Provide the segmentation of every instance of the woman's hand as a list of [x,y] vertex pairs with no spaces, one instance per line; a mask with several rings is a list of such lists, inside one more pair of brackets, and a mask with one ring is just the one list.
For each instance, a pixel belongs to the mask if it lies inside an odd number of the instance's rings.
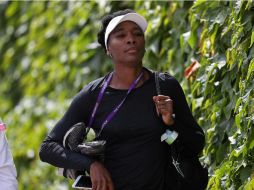
[[160,115],[161,113],[162,118],[164,123],[169,126],[174,124],[173,113],[173,102],[170,98],[169,96],[160,95],[152,97],[154,102],[155,102],[157,114]]
[[106,168],[100,162],[96,161],[92,163],[90,167],[90,175],[92,183],[92,190],[114,190],[113,183],[111,179],[110,175]]

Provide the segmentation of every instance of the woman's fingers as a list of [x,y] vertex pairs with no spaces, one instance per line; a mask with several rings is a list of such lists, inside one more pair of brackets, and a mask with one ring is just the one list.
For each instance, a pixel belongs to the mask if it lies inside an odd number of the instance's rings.
[[113,183],[111,179],[110,175],[105,167],[99,162],[95,161],[90,167],[90,175],[92,182],[92,190],[114,190],[113,185]]
[[175,122],[174,121],[172,117],[173,111],[173,100],[168,96],[160,95],[152,97],[154,102],[155,102],[157,114],[159,115],[161,114],[163,120],[166,125],[171,125]]
[[109,174],[106,176],[106,186],[108,189],[106,190],[114,190],[114,188],[113,183]]
[[159,95],[157,96],[153,96],[153,100],[156,101],[160,101],[170,98],[169,96]]
[[113,190],[113,186],[112,182],[109,181],[105,178],[107,177],[103,178],[99,181],[95,181],[93,184],[93,185],[92,189],[95,190]]
[[111,180],[108,184],[108,190],[114,190],[114,187],[112,182]]
[[158,107],[159,108],[163,108],[167,107],[171,105],[173,101],[169,98],[168,99],[155,102]]
[[97,183],[96,190],[107,190],[106,187],[107,187],[106,182],[103,178],[102,180]]
[[158,111],[161,115],[162,114],[166,112],[172,112],[173,110],[173,101],[169,98],[171,97],[160,95],[158,96],[154,96],[153,99],[155,103],[157,109],[157,113]]

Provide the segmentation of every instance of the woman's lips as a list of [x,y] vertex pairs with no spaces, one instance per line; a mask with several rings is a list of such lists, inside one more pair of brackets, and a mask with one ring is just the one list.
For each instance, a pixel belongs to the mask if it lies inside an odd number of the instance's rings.
[[137,53],[138,51],[138,49],[133,47],[132,48],[128,48],[125,52],[130,53]]

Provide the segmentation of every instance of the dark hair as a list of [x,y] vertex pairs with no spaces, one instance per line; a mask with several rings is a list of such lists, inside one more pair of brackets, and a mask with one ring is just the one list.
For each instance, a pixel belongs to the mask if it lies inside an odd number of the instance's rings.
[[108,25],[110,21],[114,18],[118,16],[128,14],[126,13],[131,13],[136,12],[130,9],[124,9],[126,10],[122,10],[112,13],[113,14],[109,14],[103,17],[101,21],[101,28],[97,35],[98,42],[104,49],[105,50],[106,50],[105,41],[105,32]]

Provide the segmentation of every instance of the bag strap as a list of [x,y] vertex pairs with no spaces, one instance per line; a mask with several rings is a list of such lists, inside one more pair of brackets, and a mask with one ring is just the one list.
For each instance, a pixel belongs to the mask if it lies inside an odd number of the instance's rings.
[[155,76],[155,82],[157,95],[160,95],[161,94],[161,90],[159,82],[159,72],[157,71],[154,72]]

